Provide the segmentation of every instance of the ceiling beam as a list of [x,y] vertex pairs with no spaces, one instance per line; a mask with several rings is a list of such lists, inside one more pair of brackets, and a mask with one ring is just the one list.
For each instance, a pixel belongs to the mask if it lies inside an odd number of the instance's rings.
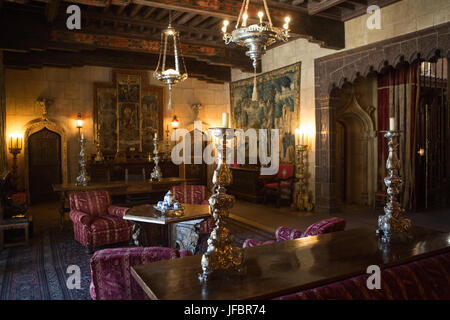
[[345,3],[346,0],[323,0],[319,2],[309,2],[308,5],[308,12],[310,15],[314,15],[331,8],[340,4]]
[[46,4],[46,16],[47,22],[52,23],[57,15],[59,10],[60,2],[62,1],[58,0],[52,0]]
[[[151,71],[155,69],[158,61],[158,55],[150,54],[140,54],[119,52],[99,49],[100,50],[75,52],[65,52],[53,50],[46,51],[18,52],[4,51],[4,63],[6,67],[13,68],[28,68],[32,67],[37,68],[46,66],[69,67],[76,67],[88,65],[116,68],[147,70]],[[212,66],[204,62],[190,59],[185,60],[189,76],[194,77],[211,82],[222,83],[231,81],[231,71],[230,67]]]

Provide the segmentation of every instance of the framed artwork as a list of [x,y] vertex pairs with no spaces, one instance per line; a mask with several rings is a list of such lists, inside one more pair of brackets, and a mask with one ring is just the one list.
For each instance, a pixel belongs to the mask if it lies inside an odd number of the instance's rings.
[[148,152],[153,151],[153,141],[154,133],[158,132],[160,138],[163,138],[163,87],[147,86],[148,80],[147,73],[138,71],[115,70],[113,74],[113,83],[94,83],[94,123],[96,137],[98,133],[102,150],[105,154],[112,154],[119,152],[133,150]]
[[300,85],[301,63],[297,63],[292,65],[259,75],[257,79],[258,101],[252,101],[253,83],[253,78],[246,79],[230,83],[231,120],[233,128],[237,128],[245,130],[252,128],[257,130],[261,128],[270,129],[279,129],[280,139],[280,162],[287,163],[294,163],[295,159],[295,129],[299,123],[300,99]]
[[164,131],[163,124],[163,87],[144,87],[142,90],[141,111],[142,118],[141,128],[142,126],[142,145],[143,151],[148,152],[153,152],[153,132],[158,132],[159,136],[159,140],[163,138]]
[[94,113],[95,133],[99,132],[100,144],[102,147],[102,152],[106,154],[114,154],[117,150],[117,117],[116,113],[117,107],[117,102],[116,88],[110,83],[94,83],[94,104],[95,108]]

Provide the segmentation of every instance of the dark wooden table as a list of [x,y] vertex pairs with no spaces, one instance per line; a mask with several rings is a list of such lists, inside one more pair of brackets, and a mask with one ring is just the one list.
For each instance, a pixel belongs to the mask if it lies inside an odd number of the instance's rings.
[[267,299],[304,290],[365,273],[369,265],[377,265],[381,268],[404,263],[423,257],[450,250],[450,233],[441,233],[421,228],[412,228],[413,237],[408,243],[391,245],[389,251],[379,247],[378,238],[375,233],[375,226],[315,236],[244,249],[247,269],[245,274],[229,278],[214,278],[205,287],[198,281],[198,275],[201,271],[201,255],[135,266],[131,270],[132,275],[151,299],[183,300],[202,299],[208,300],[249,299]]
[[61,216],[61,224],[63,225],[65,212],[70,211],[66,208],[66,204],[69,194],[79,192],[85,191],[104,190],[108,191],[113,195],[131,195],[149,193],[166,193],[173,185],[181,185],[190,183],[189,179],[185,179],[176,177],[171,178],[163,178],[158,181],[114,181],[107,183],[91,183],[87,186],[79,186],[74,183],[66,184],[56,184],[52,185],[53,191],[59,194],[61,206],[59,211]]
[[179,236],[175,233],[176,224],[183,222],[201,220],[211,216],[210,206],[198,204],[183,204],[184,212],[183,216],[173,217],[165,217],[161,216],[160,212],[153,207],[155,205],[144,205],[133,207],[125,214],[124,219],[134,222],[133,233],[133,240],[137,246],[163,246],[176,247],[177,242],[181,249],[186,249],[195,252],[194,248],[189,248],[182,243],[191,243],[190,239],[183,239],[183,236],[187,237],[196,236],[191,232],[195,232],[193,224],[189,233]]

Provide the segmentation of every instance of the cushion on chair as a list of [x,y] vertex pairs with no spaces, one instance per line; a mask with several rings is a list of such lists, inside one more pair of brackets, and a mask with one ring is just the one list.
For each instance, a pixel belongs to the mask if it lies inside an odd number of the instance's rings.
[[125,228],[129,228],[132,224],[130,222],[121,218],[114,216],[104,215],[106,216],[98,217],[92,221],[91,220],[90,228],[92,232],[96,232],[108,230],[112,230]]
[[202,185],[187,185],[183,186],[174,186],[170,189],[175,199],[181,203],[194,204],[201,204],[207,197],[207,190],[206,186]]
[[293,176],[294,172],[294,166],[291,164],[280,164],[279,167],[277,178],[282,179],[287,179]]
[[[290,240],[301,237],[302,233],[303,233],[301,230],[295,229],[285,226],[281,226],[276,230],[275,234],[277,241],[283,241]],[[293,237],[291,235],[295,236],[295,238],[291,238]]]
[[302,235],[302,237],[304,237],[316,235],[333,232],[342,231],[345,229],[346,221],[343,219],[335,217],[327,219],[323,220],[322,220],[309,226]]
[[92,216],[102,216],[108,214],[108,208],[111,204],[111,199],[110,195],[108,191],[88,191],[86,192],[81,192],[69,195],[70,205],[70,209],[83,212],[88,214]]
[[279,189],[277,188],[284,189],[289,189],[291,188],[291,184],[286,182],[280,182],[280,185],[277,184],[279,183],[271,183],[265,184],[265,187],[273,189]]
[[271,244],[277,241],[273,240],[263,241],[259,240],[251,239],[246,239],[243,244],[243,248],[253,247],[267,244]]

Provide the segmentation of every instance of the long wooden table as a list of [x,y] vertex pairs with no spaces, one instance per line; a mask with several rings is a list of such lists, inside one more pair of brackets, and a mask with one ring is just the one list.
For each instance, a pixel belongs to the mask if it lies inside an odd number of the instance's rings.
[[160,193],[167,192],[173,185],[181,185],[188,184],[194,179],[186,179],[175,177],[168,178],[163,178],[157,181],[114,181],[107,183],[92,183],[86,186],[79,186],[74,183],[66,184],[52,184],[53,191],[59,194],[61,206],[59,211],[61,216],[61,223],[63,226],[65,212],[70,211],[66,208],[66,204],[69,194],[83,191],[104,190],[109,191],[113,195],[130,195],[150,193]]
[[244,249],[246,257],[246,273],[238,276],[211,279],[205,287],[198,281],[198,275],[201,271],[201,255],[135,266],[131,270],[132,275],[151,299],[190,300],[268,299],[304,290],[365,273],[369,265],[377,265],[381,268],[401,264],[438,253],[450,251],[450,233],[443,233],[416,227],[412,230],[413,237],[408,243],[394,244],[388,249],[379,246],[378,238],[375,233],[375,226],[315,236]]
[[133,233],[133,239],[136,246],[164,246],[175,247],[177,241],[181,249],[185,249],[194,252],[196,248],[187,247],[187,243],[191,243],[191,234],[196,232],[193,228],[187,233],[183,235],[177,234],[173,232],[176,224],[183,222],[199,220],[207,218],[211,216],[210,205],[192,204],[183,204],[184,210],[184,215],[173,217],[167,216],[163,216],[151,205],[144,205],[133,207],[124,215],[124,219],[134,222]]

